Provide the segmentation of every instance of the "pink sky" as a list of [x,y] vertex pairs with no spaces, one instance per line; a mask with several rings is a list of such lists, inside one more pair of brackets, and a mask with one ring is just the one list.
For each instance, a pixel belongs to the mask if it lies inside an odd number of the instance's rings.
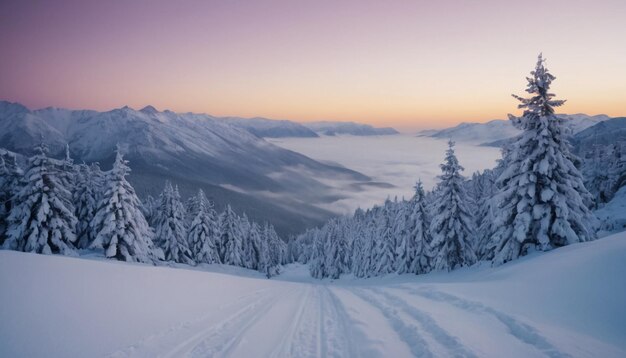
[[297,120],[350,120],[405,129],[445,126],[462,121],[484,121],[518,112],[510,93],[523,94],[526,76],[533,67],[536,55],[542,50],[555,76],[554,91],[568,102],[563,112],[626,116],[626,1],[490,1],[159,1],[5,1],[0,2],[0,99],[17,101],[33,108],[50,106],[104,110],[127,105],[138,108],[151,104],[160,109],[201,112],[217,115],[258,116]]

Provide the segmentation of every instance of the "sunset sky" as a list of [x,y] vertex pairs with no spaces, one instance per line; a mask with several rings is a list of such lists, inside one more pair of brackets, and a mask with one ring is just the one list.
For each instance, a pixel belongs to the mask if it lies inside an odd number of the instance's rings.
[[140,108],[148,104],[180,112],[201,112],[222,116],[255,116],[302,121],[319,120],[349,120],[402,129],[441,127],[464,121],[485,121],[518,112],[511,93],[523,94],[526,74],[533,68],[538,53],[543,51],[548,67],[557,77],[553,87],[559,98],[569,100],[562,112],[626,116],[626,0],[462,1],[291,1],[166,1],[156,0],[134,1],[1,1],[0,5],[0,99],[20,102],[34,109],[49,106],[106,110],[125,105]]

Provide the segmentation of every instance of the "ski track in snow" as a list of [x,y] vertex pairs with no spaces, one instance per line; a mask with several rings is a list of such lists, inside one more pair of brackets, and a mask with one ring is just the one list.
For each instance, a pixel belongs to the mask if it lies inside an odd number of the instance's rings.
[[[109,357],[220,357],[243,356],[251,347],[240,347],[249,337],[253,328],[261,330],[270,322],[274,323],[272,333],[279,339],[269,352],[256,351],[259,357],[301,357],[306,358],[380,356],[366,348],[376,344],[355,326],[342,301],[332,291],[327,285],[302,283],[275,290],[263,289],[241,297],[196,320],[180,323],[163,332],[149,336],[125,349],[112,353]],[[540,354],[553,358],[571,357],[555,347],[535,328],[511,316],[479,302],[471,301],[428,287],[411,288],[402,286],[393,286],[391,290],[374,287],[352,287],[340,288],[354,295],[382,314],[400,340],[405,343],[414,357],[478,357],[475,353],[451,333],[447,331],[432,317],[431,313],[419,308],[392,292],[396,290],[437,302],[453,306],[468,314],[491,316],[503,325],[511,336],[537,350]],[[274,322],[270,310],[287,306],[283,316],[289,318]]]
[[373,306],[382,313],[384,317],[388,320],[391,326],[403,342],[404,342],[408,345],[412,354],[416,357],[435,357],[428,344],[420,332],[421,330],[415,325],[402,319],[396,309],[388,306],[379,301],[373,296],[363,291],[356,291],[355,289],[354,294]]
[[[149,336],[138,342],[122,350],[110,354],[109,357],[115,358],[128,357],[145,357],[149,356],[172,357],[179,355],[184,355],[185,348],[193,349],[194,345],[203,340],[207,335],[211,335],[221,326],[226,324],[231,320],[248,312],[252,313],[258,308],[260,300],[266,300],[269,295],[265,293],[269,289],[262,289],[248,295],[241,296],[230,304],[223,305],[218,312],[213,312],[198,319],[192,321],[184,322],[170,328],[164,332]],[[213,323],[218,320],[218,324]]]
[[262,327],[261,320],[273,320],[268,315],[272,308],[288,305],[295,307],[286,314],[293,319],[289,322],[277,322],[272,328],[281,339],[271,352],[258,352],[258,356],[279,357],[349,357],[360,356],[356,353],[351,337],[351,332],[346,323],[347,314],[341,303],[326,285],[316,285],[303,284],[294,287],[290,290],[282,290],[272,293],[262,290],[241,297],[236,301],[224,306],[220,310],[193,321],[181,323],[164,332],[147,337],[135,344],[109,355],[111,357],[220,357],[241,356],[237,350],[254,326]]
[[435,290],[431,288],[424,288],[416,289],[399,286],[399,288],[413,294],[438,302],[443,302],[461,309],[469,313],[490,315],[494,317],[504,325],[512,336],[526,344],[531,345],[544,354],[549,357],[556,358],[561,358],[570,357],[570,355],[557,349],[535,328],[511,316],[479,302],[467,300],[451,294]]
[[461,343],[458,338],[451,335],[445,330],[427,313],[409,304],[405,301],[380,289],[374,288],[370,290],[384,299],[380,300],[389,306],[398,308],[413,319],[442,347],[447,350],[450,356],[457,357],[475,357],[477,356]]
[[306,297],[301,302],[292,322],[281,343],[269,356],[274,357],[351,357],[357,356],[354,350],[350,332],[346,325],[345,314],[340,303],[329,289],[324,285],[308,285]]

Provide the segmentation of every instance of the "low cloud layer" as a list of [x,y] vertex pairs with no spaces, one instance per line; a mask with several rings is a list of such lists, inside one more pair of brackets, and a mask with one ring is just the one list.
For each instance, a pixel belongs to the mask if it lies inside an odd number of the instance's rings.
[[[367,208],[382,202],[388,197],[409,198],[413,193],[413,187],[418,179],[422,180],[426,189],[432,188],[437,181],[436,176],[440,174],[440,166],[447,146],[447,141],[424,137],[416,137],[409,135],[396,135],[392,136],[360,137],[347,136],[312,138],[283,138],[270,140],[276,145],[301,153],[321,162],[337,164],[360,172],[371,177],[373,181],[392,185],[362,185],[358,191],[353,183],[342,180],[333,180],[316,178],[332,187],[345,198],[323,205],[323,208],[342,214],[349,213],[360,207]],[[500,156],[500,149],[457,143],[456,150],[461,165],[465,167],[464,175],[469,176],[475,171],[493,167]]]

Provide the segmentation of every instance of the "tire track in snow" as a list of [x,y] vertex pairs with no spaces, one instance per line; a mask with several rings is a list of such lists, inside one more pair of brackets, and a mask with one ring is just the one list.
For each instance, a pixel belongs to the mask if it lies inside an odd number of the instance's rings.
[[373,296],[359,289],[350,291],[380,311],[389,322],[392,328],[400,338],[403,341],[407,344],[412,354],[417,357],[422,357],[429,358],[435,356],[430,349],[428,344],[424,338],[419,333],[420,329],[416,325],[409,323],[402,319],[395,308],[387,306]]
[[409,304],[404,300],[388,293],[383,290],[376,288],[371,288],[370,290],[383,297],[386,302],[391,306],[399,307],[403,311],[418,322],[422,327],[426,331],[430,334],[430,336],[442,346],[449,350],[452,356],[459,357],[477,357],[474,353],[462,344],[457,337],[453,336],[444,329],[427,313]]
[[557,358],[561,358],[570,357],[570,355],[559,350],[540,334],[539,330],[511,316],[479,302],[467,300],[451,294],[431,289],[412,289],[400,286],[398,287],[405,291],[434,301],[446,303],[461,309],[467,312],[490,315],[494,317],[507,327],[509,333],[517,339],[536,348],[548,357]]
[[[205,329],[204,323],[212,323],[220,312],[212,312],[212,313],[201,317],[197,319],[180,323],[169,328],[165,331],[145,337],[136,343],[108,355],[108,357],[116,358],[127,357],[140,357],[157,355],[163,356],[162,352],[170,344],[176,345],[171,349],[175,349],[183,344],[192,342],[199,339],[213,329],[213,325]],[[224,310],[244,304],[244,309],[255,305],[254,302],[268,295],[263,295],[269,289],[262,289],[250,294],[241,296],[229,303],[220,306],[220,310]],[[234,312],[240,312],[240,309]]]

